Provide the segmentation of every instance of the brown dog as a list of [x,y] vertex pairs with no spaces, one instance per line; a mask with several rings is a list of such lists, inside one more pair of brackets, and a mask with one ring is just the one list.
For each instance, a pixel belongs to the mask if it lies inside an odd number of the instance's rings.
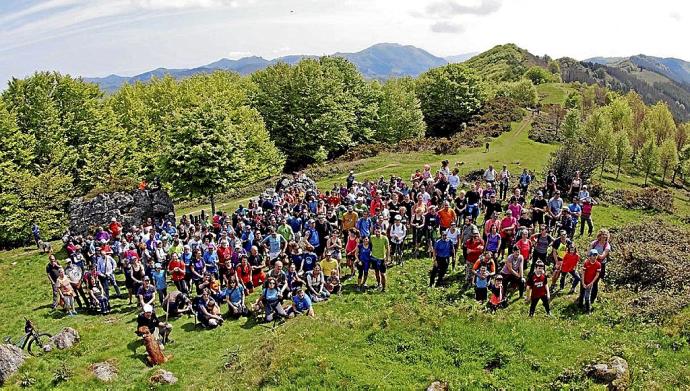
[[142,337],[144,344],[146,348],[148,364],[152,366],[159,365],[166,362],[171,358],[170,356],[166,357],[162,352],[161,348],[158,342],[150,332],[147,326],[142,326],[138,328],[138,332]]

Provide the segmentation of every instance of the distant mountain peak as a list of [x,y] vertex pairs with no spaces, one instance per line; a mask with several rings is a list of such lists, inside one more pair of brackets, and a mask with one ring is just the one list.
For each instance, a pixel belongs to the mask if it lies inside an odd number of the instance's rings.
[[[351,53],[343,53],[339,52],[332,55],[346,58],[353,63],[364,76],[371,79],[385,79],[393,77],[410,76],[416,76],[434,67],[445,65],[448,61],[440,57],[435,56],[423,49],[410,45],[404,45],[397,43],[384,42],[372,45],[360,51]],[[233,71],[244,75],[249,74],[279,62],[294,64],[305,58],[319,58],[315,55],[289,55],[270,60],[255,55],[236,59],[223,58],[208,64],[190,69],[170,69],[161,67],[130,77],[112,75],[102,78],[85,78],[85,80],[99,84],[105,91],[110,92],[114,91],[127,82],[144,81],[167,74],[175,78],[183,78],[192,76],[196,74],[207,73],[217,70],[224,70]]]

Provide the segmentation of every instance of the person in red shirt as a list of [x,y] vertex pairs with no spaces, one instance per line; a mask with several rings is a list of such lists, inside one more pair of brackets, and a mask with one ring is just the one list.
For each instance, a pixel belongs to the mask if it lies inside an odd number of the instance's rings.
[[532,250],[532,242],[529,237],[529,233],[527,229],[522,229],[520,232],[520,238],[515,245],[520,249],[520,253],[523,257],[525,261],[525,268],[527,267],[526,263],[530,258]]
[[116,218],[114,217],[113,217],[109,225],[109,229],[111,233],[112,237],[119,237],[122,232],[122,224],[118,222]]
[[560,279],[560,287],[561,291],[564,288],[566,275],[569,274],[571,275],[573,279],[571,288],[568,294],[574,293],[576,286],[580,283],[581,278],[577,270],[578,265],[580,260],[580,257],[575,246],[571,244],[568,248],[568,252],[564,255],[561,268]]
[[179,259],[177,253],[172,252],[170,261],[168,265],[168,271],[171,275],[171,278],[178,290],[188,295],[188,288],[185,279],[186,267],[183,261]]
[[472,284],[475,275],[473,269],[474,264],[477,261],[484,251],[484,241],[479,237],[479,232],[476,228],[472,233],[472,237],[465,242],[465,246],[467,251],[467,255],[465,259],[466,263],[466,287],[470,287]]
[[550,295],[547,277],[544,270],[545,269],[543,261],[537,261],[534,273],[529,275],[527,283],[527,291],[526,300],[530,301],[529,317],[533,317],[537,303],[541,300],[548,316],[550,316],[550,305],[549,307]]
[[601,263],[598,259],[599,253],[597,249],[591,249],[588,254],[588,258],[584,263],[582,269],[582,274],[583,276],[580,287],[580,293],[578,299],[578,305],[584,308],[587,313],[592,313],[591,300],[592,288],[599,279],[602,268]]
[[221,239],[220,245],[217,250],[218,262],[218,264],[222,264],[221,265],[226,263],[226,261],[231,261],[232,257],[233,251],[230,247],[228,242],[227,239],[223,239],[222,241]]
[[500,225],[501,245],[498,252],[499,261],[503,259],[504,253],[505,250],[511,248],[513,244],[513,240],[516,230],[518,226],[516,218],[512,216],[512,210],[506,210],[506,216],[501,220]]
[[237,276],[242,283],[249,292],[252,293],[254,285],[253,284],[252,268],[248,261],[247,255],[242,255],[241,261],[236,268]]

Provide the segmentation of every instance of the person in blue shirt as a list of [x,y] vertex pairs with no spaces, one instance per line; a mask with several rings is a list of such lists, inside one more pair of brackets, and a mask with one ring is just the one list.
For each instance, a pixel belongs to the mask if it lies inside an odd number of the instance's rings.
[[275,313],[276,313],[281,317],[287,317],[287,314],[284,310],[281,303],[282,297],[277,287],[277,283],[275,279],[269,278],[266,282],[265,288],[263,289],[261,297],[259,299],[263,304],[266,316],[265,319],[268,322],[272,321]]
[[532,181],[532,176],[528,173],[527,169],[523,169],[523,171],[519,179],[520,191],[521,189],[522,194],[528,194],[528,190],[529,186]]
[[311,300],[308,295],[306,295],[303,289],[298,289],[296,294],[293,298],[293,302],[291,307],[288,312],[290,318],[299,314],[304,314],[308,316],[313,317],[314,313]]
[[228,286],[224,291],[224,299],[228,305],[229,312],[230,316],[237,318],[241,316],[249,314],[245,304],[245,288],[240,284],[235,276],[234,276],[229,279]]
[[308,240],[309,244],[313,246],[314,248],[318,248],[320,245],[320,239],[319,234],[315,226],[315,221],[313,220],[309,220],[307,229],[309,232],[309,236]]
[[35,243],[38,249],[39,248],[40,250],[40,244],[41,240],[40,235],[40,229],[38,225],[34,222],[32,224],[32,228],[31,228]]
[[373,224],[369,216],[369,212],[364,209],[362,217],[357,220],[356,225],[355,225],[359,232],[361,238],[368,237],[371,235],[371,231],[373,226]]
[[430,274],[430,280],[429,287],[433,287],[435,282],[436,288],[443,284],[443,279],[448,269],[448,262],[452,254],[453,248],[452,242],[448,239],[447,232],[443,230],[441,238],[434,243],[433,250],[433,257],[434,261],[432,270]]
[[289,217],[287,221],[290,226],[295,234],[295,241],[298,242],[300,238],[299,239],[299,234],[302,230],[302,226],[303,222],[301,218],[297,215]]
[[158,296],[159,301],[162,307],[164,299],[167,295],[167,290],[166,271],[162,267],[161,263],[155,263],[155,269],[152,275],[154,283]]
[[571,203],[568,207],[572,221],[572,230],[570,234],[571,238],[574,233],[576,229],[578,222],[582,212],[582,209],[579,203],[579,199],[576,195]]
[[373,248],[371,243],[369,237],[363,237],[360,244],[358,244],[357,249],[355,253],[356,259],[356,265],[358,272],[358,280],[356,288],[357,292],[366,289],[366,283],[369,272],[370,264],[372,260],[372,250]]
[[302,258],[301,266],[299,274],[304,275],[309,272],[313,270],[318,261],[318,256],[312,251],[307,251],[302,253]]
[[214,244],[209,244],[208,248],[204,253],[203,258],[206,268],[206,272],[213,274],[217,280],[218,276],[218,256]]

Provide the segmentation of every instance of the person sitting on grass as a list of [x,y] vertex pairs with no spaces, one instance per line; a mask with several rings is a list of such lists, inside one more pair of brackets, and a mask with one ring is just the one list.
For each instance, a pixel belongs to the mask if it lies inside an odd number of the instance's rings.
[[326,280],[325,288],[329,293],[330,295],[337,294],[341,293],[342,288],[339,276],[337,270],[332,270],[330,276]]
[[[137,331],[141,326],[146,326],[151,334],[162,344],[174,342],[169,337],[173,327],[171,324],[165,322],[161,322],[157,317],[152,306],[147,304],[148,305],[143,306],[142,312],[137,316]],[[137,332],[138,335],[141,335]]]
[[238,318],[241,316],[246,316],[248,313],[245,303],[245,289],[240,285],[235,277],[231,277],[228,282],[228,286],[225,290],[224,296],[225,300],[228,305],[229,313],[231,317]]
[[520,298],[522,298],[525,290],[524,265],[524,260],[520,252],[519,247],[513,246],[511,254],[507,258],[504,266],[501,272],[503,276],[504,284],[506,291],[513,285],[517,285],[518,286]]
[[182,315],[191,311],[191,301],[184,292],[178,291],[172,291],[164,298],[162,306],[163,310],[171,317],[178,317]]
[[329,292],[325,288],[325,278],[321,270],[321,267],[318,263],[311,272],[307,274],[307,288],[309,292],[310,297],[313,302],[317,302],[327,300],[330,296]]
[[275,313],[281,318],[287,316],[287,314],[281,305],[282,297],[278,288],[277,289],[275,279],[269,278],[267,281],[257,304],[261,303],[263,305],[265,312],[265,318],[266,322],[272,321]]
[[108,299],[105,295],[100,280],[95,277],[96,276],[91,274],[87,276],[86,285],[88,289],[88,293],[91,301],[92,302],[98,305],[98,308],[101,314],[106,314],[110,313],[110,304]]
[[214,328],[222,324],[223,320],[220,314],[220,309],[215,300],[211,297],[211,293],[209,289],[204,289],[201,296],[200,300],[198,300],[197,309],[197,315],[198,319],[203,326],[207,328]]
[[311,299],[310,301],[309,295],[305,294],[304,289],[298,289],[296,293],[292,299],[292,305],[288,311],[288,316],[293,317],[302,314],[312,317],[315,316]]

